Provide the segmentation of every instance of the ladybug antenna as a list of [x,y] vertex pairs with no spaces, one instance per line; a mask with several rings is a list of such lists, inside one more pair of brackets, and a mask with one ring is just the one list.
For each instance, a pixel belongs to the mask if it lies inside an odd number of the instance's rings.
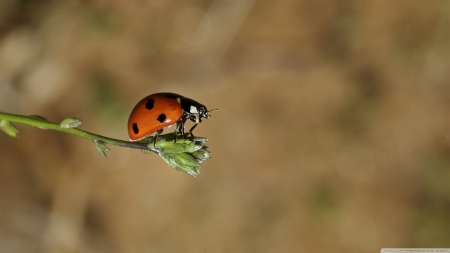
[[[211,109],[213,110],[208,110],[207,113],[214,111],[217,111],[219,109]],[[208,114],[208,117],[212,117],[213,116]]]

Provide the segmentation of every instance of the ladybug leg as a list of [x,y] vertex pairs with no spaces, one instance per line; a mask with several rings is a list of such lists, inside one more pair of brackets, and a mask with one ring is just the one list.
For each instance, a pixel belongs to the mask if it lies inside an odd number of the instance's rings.
[[177,134],[180,133],[183,137],[184,138],[185,133],[184,124],[186,120],[186,117],[184,116],[178,120],[176,124],[177,124],[174,133],[174,143],[176,143],[177,138]]
[[181,136],[182,134],[183,139],[185,139],[185,127],[184,122],[183,122],[180,128]]
[[[183,115],[181,124],[182,125],[180,129],[181,130],[180,132],[184,139],[186,137],[185,128],[185,123],[187,120],[191,120],[191,121],[195,122],[195,116],[193,114],[187,113],[185,111],[184,117]],[[181,122],[181,119],[180,120]]]
[[189,119],[195,123],[193,127],[189,130],[188,135],[189,135],[190,133],[191,137],[195,137],[194,136],[192,132],[196,127],[199,124],[197,123],[201,123],[202,121],[200,117],[197,121],[197,118],[194,116]]
[[185,124],[186,118],[184,118],[180,125],[180,132],[183,137],[184,139],[185,137]]
[[177,137],[177,133],[179,129],[180,125],[178,121],[177,124],[175,128],[174,135],[174,143],[176,143]]
[[194,136],[192,132],[198,124],[197,122],[195,125],[194,123],[194,126],[189,130],[188,134],[192,135],[191,136],[191,137],[195,137]]
[[153,139],[154,147],[156,147],[156,142],[158,135],[162,133],[163,131],[163,129],[159,129],[161,130],[156,131],[155,135]]

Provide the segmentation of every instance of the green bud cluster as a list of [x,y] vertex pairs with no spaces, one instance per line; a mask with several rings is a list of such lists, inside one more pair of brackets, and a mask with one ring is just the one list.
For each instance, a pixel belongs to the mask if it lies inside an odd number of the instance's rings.
[[161,158],[171,167],[177,170],[182,171],[194,177],[200,174],[201,163],[211,158],[211,153],[207,149],[209,146],[205,144],[209,139],[202,137],[178,138],[176,142],[173,141],[173,134],[159,135],[155,145],[152,138],[148,145],[149,148],[157,150]]

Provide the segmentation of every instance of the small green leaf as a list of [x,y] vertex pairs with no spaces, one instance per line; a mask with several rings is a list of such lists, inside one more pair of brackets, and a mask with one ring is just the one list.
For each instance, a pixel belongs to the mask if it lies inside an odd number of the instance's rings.
[[150,148],[155,148],[160,150],[164,153],[179,153],[186,152],[191,153],[201,149],[201,148],[206,146],[202,143],[207,141],[207,138],[200,137],[188,138],[178,138],[176,143],[174,142],[171,134],[169,135],[163,135],[158,138],[154,147],[152,139],[147,146]]
[[20,137],[19,136],[19,132],[17,128],[11,123],[9,121],[1,120],[0,121],[0,129],[10,136],[16,138]]
[[95,140],[93,141],[97,150],[102,156],[106,158],[107,157],[106,152],[108,152],[110,149],[106,146],[104,141],[99,140]]
[[167,141],[169,142],[165,142],[158,146],[157,144],[157,147],[165,153],[174,153],[193,152],[201,148],[201,144],[200,146],[196,145],[195,144],[194,142],[188,143],[182,143],[178,141],[175,143],[171,141]]
[[184,172],[194,177],[201,173],[200,172],[201,165],[200,164],[194,157],[187,153],[178,153],[174,154],[168,153],[169,154],[162,153],[160,156],[169,166],[177,170],[183,171]]
[[192,155],[197,159],[201,161],[199,162],[203,162],[212,158],[211,156],[211,152],[204,148],[199,150],[198,150],[192,153]]
[[[30,115],[29,117],[35,120],[47,122],[49,121],[45,118],[41,116],[37,115]],[[47,127],[37,126],[35,126],[41,129],[48,129]]]
[[74,128],[78,126],[82,123],[82,120],[77,118],[66,118],[60,123],[60,127],[63,128]]
[[45,121],[49,121],[47,119],[39,115],[30,115],[29,117],[34,119],[36,120]]
[[208,142],[208,139],[204,137],[195,137],[194,136],[193,141],[198,142],[204,143]]

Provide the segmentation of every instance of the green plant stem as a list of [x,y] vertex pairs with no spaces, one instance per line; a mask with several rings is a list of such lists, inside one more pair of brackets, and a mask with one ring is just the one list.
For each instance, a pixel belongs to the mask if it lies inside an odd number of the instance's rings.
[[102,141],[106,144],[109,144],[118,146],[131,148],[151,151],[155,153],[159,154],[158,150],[149,148],[145,143],[125,141],[111,138],[99,135],[82,130],[75,128],[62,128],[59,123],[50,122],[42,118],[34,116],[26,116],[0,112],[0,120],[24,124],[32,126],[43,129],[47,129],[54,130],[67,133],[81,137],[87,139],[94,141]]

